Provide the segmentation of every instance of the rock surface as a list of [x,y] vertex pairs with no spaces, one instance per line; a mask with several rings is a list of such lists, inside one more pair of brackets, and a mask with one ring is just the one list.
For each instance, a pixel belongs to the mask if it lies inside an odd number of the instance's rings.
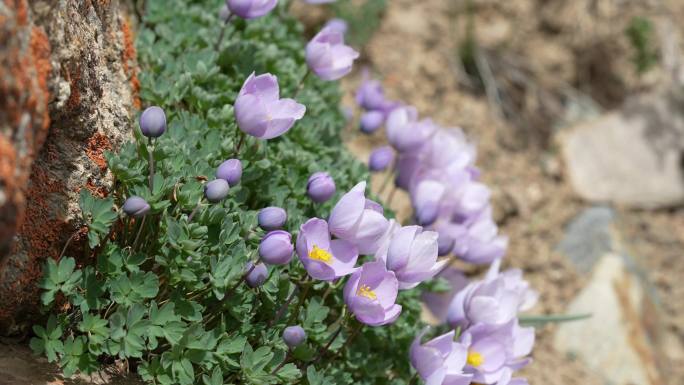
[[567,312],[571,314],[591,313],[592,317],[586,320],[564,324],[559,327],[554,338],[554,346],[559,350],[576,357],[602,376],[607,384],[622,385],[657,385],[663,383],[657,364],[659,355],[649,339],[649,332],[644,315],[651,311],[653,307],[638,278],[629,271],[622,256],[611,252],[601,257],[595,267],[591,280],[568,306]]
[[628,101],[622,110],[605,115],[598,119],[575,127],[560,135],[560,145],[571,184],[581,197],[592,202],[609,202],[637,208],[655,208],[675,206],[684,202],[684,179],[682,172],[684,141],[684,112],[682,100],[670,94],[660,93],[647,95]]
[[613,210],[607,207],[597,206],[585,210],[581,213],[569,224],[565,234],[558,247],[558,251],[569,258],[578,270],[584,273],[590,272],[598,260],[606,253],[615,249],[614,232],[615,230],[613,225],[615,214]]
[[[78,194],[84,186],[97,196],[105,196],[112,181],[106,170],[105,151],[113,150],[130,137],[133,111],[138,108],[135,54],[130,24],[119,0],[88,1],[70,0],[41,1],[9,0],[0,5],[0,98],[0,334],[17,333],[34,314],[37,297],[36,283],[46,258],[57,258],[66,241],[81,227],[78,221]],[[72,245],[76,251],[80,243],[77,235]]]

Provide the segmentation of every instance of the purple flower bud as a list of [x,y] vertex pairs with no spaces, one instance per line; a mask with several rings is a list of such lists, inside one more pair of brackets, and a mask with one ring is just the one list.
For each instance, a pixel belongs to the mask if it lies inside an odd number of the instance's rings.
[[259,254],[261,258],[265,263],[273,265],[283,265],[289,263],[292,257],[294,249],[291,239],[291,234],[285,231],[279,230],[266,233],[259,246]]
[[[266,280],[268,276],[268,269],[264,263],[258,263],[255,267],[250,260],[245,267],[245,271],[249,272],[245,280],[248,286],[252,288],[258,287],[262,285]],[[252,265],[254,268],[252,270]]]
[[161,136],[165,132],[167,127],[165,114],[162,108],[155,106],[151,106],[143,111],[139,119],[140,128],[143,135],[150,138],[155,138]]
[[[348,23],[343,19],[337,18],[335,18],[330,20],[326,23],[324,27],[329,27],[342,33],[342,34],[346,34],[346,33],[348,29]],[[325,0],[325,2],[331,2],[336,0]],[[320,3],[324,1],[318,0],[319,4]],[[311,0],[308,1],[311,2]]]
[[145,216],[149,212],[151,208],[149,204],[142,198],[138,196],[131,196],[125,201],[123,206],[123,210],[126,214],[135,218],[139,218]]
[[234,104],[235,116],[240,130],[247,134],[260,139],[271,139],[284,134],[293,126],[295,122],[304,116],[306,107],[292,99],[285,98],[281,99],[277,77],[269,73],[256,76],[253,72],[243,85]]
[[304,342],[307,337],[306,333],[302,327],[298,325],[293,326],[286,327],[283,333],[283,339],[287,346],[292,349],[298,346]]
[[204,188],[205,196],[209,202],[213,203],[217,203],[223,200],[228,194],[229,190],[229,186],[228,182],[223,179],[216,179],[207,183]]
[[311,200],[317,203],[323,203],[332,197],[336,191],[336,186],[334,181],[330,175],[326,172],[317,172],[312,174],[308,180],[307,187],[307,194]]
[[242,175],[242,165],[240,159],[228,159],[219,165],[216,172],[216,177],[220,179],[226,180],[230,186],[234,186],[239,183]]
[[361,116],[360,121],[360,129],[363,133],[370,134],[374,133],[377,129],[381,127],[384,122],[384,114],[379,111],[368,111]]
[[452,251],[454,247],[455,241],[452,237],[444,233],[440,233],[438,240],[438,256],[444,256],[448,255]]
[[381,84],[378,80],[369,80],[367,70],[364,74],[364,80],[357,90],[355,98],[358,105],[367,110],[380,110],[385,106],[387,102],[384,95],[384,90]]
[[389,146],[382,146],[373,150],[370,156],[369,163],[369,169],[376,172],[385,170],[389,166],[391,165],[394,160],[395,156],[394,150]]
[[434,202],[428,202],[418,209],[416,206],[416,223],[421,226],[428,226],[434,223],[438,217],[439,211],[439,206]]
[[219,12],[219,17],[222,21],[227,22],[230,18],[232,14],[227,4],[224,3],[221,8]]
[[231,12],[245,19],[252,19],[261,17],[267,14],[277,6],[277,0],[226,0],[226,3]]
[[267,231],[271,231],[276,230],[282,228],[285,223],[287,219],[287,214],[285,210],[281,208],[277,207],[267,207],[259,211],[258,220],[259,226],[263,229]]
[[317,76],[323,80],[330,81],[339,79],[347,74],[351,72],[353,61],[359,57],[359,53],[352,48],[344,44],[344,34],[340,30],[333,26],[326,26],[306,45],[306,60],[309,67]]

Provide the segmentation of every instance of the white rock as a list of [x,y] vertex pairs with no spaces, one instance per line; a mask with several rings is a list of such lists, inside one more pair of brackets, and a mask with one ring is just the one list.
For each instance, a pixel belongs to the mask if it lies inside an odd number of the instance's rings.
[[561,324],[558,328],[554,338],[554,345],[557,350],[575,356],[604,378],[607,384],[616,385],[655,385],[660,383],[661,378],[654,364],[656,356],[648,340],[645,327],[642,323],[641,312],[645,294],[638,279],[627,270],[623,258],[616,254],[609,253],[603,256],[596,264],[590,281],[568,307],[567,314],[592,313],[592,317],[585,320]]
[[580,125],[560,134],[559,140],[569,179],[576,192],[584,199],[595,202],[611,202],[633,207],[646,208],[668,207],[684,203],[684,180],[681,169],[682,153],[684,146],[684,117],[680,102],[671,97],[659,95],[650,95],[630,101],[622,111],[609,113],[598,119]]

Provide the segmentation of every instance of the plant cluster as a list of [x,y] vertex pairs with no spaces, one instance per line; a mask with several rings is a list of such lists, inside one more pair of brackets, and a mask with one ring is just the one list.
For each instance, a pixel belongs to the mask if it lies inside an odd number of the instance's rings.
[[[340,133],[347,122],[339,108],[339,92],[334,81],[349,73],[358,53],[344,44],[344,30],[336,24],[329,24],[307,43],[301,39],[302,27],[287,14],[287,3],[270,0],[227,0],[223,8],[218,0],[149,0],[138,44],[143,99],[152,105],[141,114],[135,140],[107,158],[117,183],[110,198],[98,199],[83,190],[80,203],[95,264],[77,264],[74,258],[63,256],[46,264],[42,300],[47,309],[62,309],[51,314],[46,326],[36,326],[32,347],[62,367],[67,377],[77,372],[91,373],[119,359],[150,384],[217,385],[226,383],[407,384],[420,378],[434,384],[521,384],[524,380],[511,378],[514,371],[525,365],[534,339],[533,329],[519,326],[517,311],[529,308],[536,298],[518,271],[498,272],[506,244],[490,218],[489,196],[474,165],[474,148],[459,131],[445,130],[430,121],[418,121],[416,110],[385,99],[380,83],[368,80],[357,95],[359,103],[375,118],[362,118],[365,133],[377,130],[386,120],[389,143],[370,163],[374,171],[384,170],[413,195],[416,225],[401,226],[380,204],[366,196],[367,169],[342,148]],[[420,286],[430,307],[450,309],[440,337],[423,344]],[[448,267],[454,258],[492,266],[484,280],[469,283],[463,275]]]

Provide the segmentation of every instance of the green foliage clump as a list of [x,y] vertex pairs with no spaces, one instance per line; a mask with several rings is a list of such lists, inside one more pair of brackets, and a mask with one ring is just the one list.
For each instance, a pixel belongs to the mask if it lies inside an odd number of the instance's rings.
[[633,48],[634,52],[632,57],[632,61],[638,74],[643,74],[652,68],[658,61],[658,52],[654,42],[654,37],[653,24],[649,19],[642,17],[633,17],[625,32]]
[[[76,372],[91,373],[119,359],[149,383],[192,385],[304,383],[308,384],[407,384],[412,376],[406,351],[421,325],[417,290],[401,292],[398,300],[404,310],[396,324],[378,328],[363,327],[356,321],[343,322],[342,280],[336,283],[313,282],[295,257],[288,266],[270,267],[267,282],[255,290],[242,283],[245,264],[254,259],[263,231],[257,227],[257,211],[266,206],[281,206],[289,212],[286,229],[296,234],[299,227],[309,216],[327,217],[335,198],[323,205],[313,205],[305,194],[306,179],[315,171],[329,171],[336,181],[339,195],[367,176],[367,169],[342,148],[340,135],[345,123],[339,108],[340,94],[337,85],[308,77],[296,99],[307,106],[307,115],[284,136],[268,142],[247,138],[239,154],[245,168],[242,180],[219,205],[203,202],[203,182],[212,179],[217,165],[235,155],[239,134],[231,106],[242,84],[251,72],[277,74],[283,97],[294,96],[306,72],[301,25],[287,15],[282,5],[267,17],[252,21],[237,20],[225,26],[217,18],[220,0],[150,0],[137,43],[141,67],[142,99],[165,109],[169,120],[168,132],[149,146],[135,127],[136,140],[107,158],[117,183],[110,199],[101,200],[84,193],[80,201],[90,246],[98,254],[95,266],[79,266],[70,256],[46,264],[43,303],[52,313],[46,326],[34,326],[33,349],[60,365],[68,377]],[[152,206],[144,220],[127,219],[118,208],[131,195],[140,195]],[[284,327],[299,323],[309,336],[306,342],[290,353],[281,338]],[[147,174],[150,151],[156,167],[151,189]],[[226,37],[217,52],[214,47],[223,27]],[[188,218],[200,202],[195,216]],[[341,326],[341,334],[331,340]]]

